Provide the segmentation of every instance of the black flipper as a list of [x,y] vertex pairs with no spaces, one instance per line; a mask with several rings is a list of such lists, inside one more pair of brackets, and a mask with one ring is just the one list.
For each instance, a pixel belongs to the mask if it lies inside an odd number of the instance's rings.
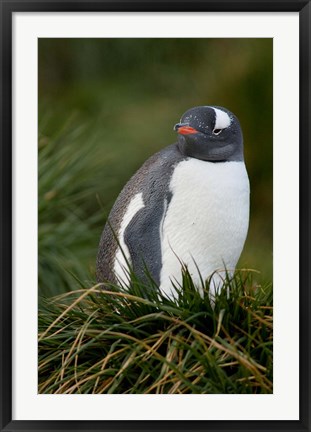
[[113,271],[115,256],[118,249],[118,245],[112,231],[118,234],[123,217],[132,198],[138,193],[142,193],[144,207],[136,213],[124,232],[124,240],[130,252],[132,266],[136,275],[144,281],[145,265],[156,282],[159,283],[161,267],[162,267],[160,236],[160,227],[163,215],[169,204],[171,197],[169,186],[170,181],[175,165],[186,158],[179,151],[177,144],[173,144],[157,153],[146,161],[125,186],[116,201],[108,218],[111,225],[106,224],[100,242],[97,259],[97,280],[101,282],[107,280],[117,282]]

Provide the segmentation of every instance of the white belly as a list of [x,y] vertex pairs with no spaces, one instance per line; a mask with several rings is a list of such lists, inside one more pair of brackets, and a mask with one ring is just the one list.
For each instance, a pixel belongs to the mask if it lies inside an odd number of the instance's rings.
[[[162,268],[160,278],[160,289],[168,295],[173,295],[173,288],[170,280],[176,280],[181,283],[181,261],[187,265],[195,283],[200,287],[200,279],[196,265],[199,269],[204,281],[215,271],[225,275],[225,271],[233,272],[242,251],[247,233],[249,220],[249,182],[244,162],[233,162],[213,163],[190,158],[188,160],[180,162],[175,169],[170,184],[170,189],[173,195],[167,210],[161,229]],[[219,276],[215,276],[214,281],[220,280]]]

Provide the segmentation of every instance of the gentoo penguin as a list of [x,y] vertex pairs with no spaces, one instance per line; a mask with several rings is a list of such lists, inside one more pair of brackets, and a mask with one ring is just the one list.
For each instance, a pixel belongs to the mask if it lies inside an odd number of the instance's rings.
[[146,281],[146,268],[158,285],[161,291],[171,298],[177,296],[172,283],[182,284],[182,262],[186,265],[199,291],[203,295],[201,280],[210,280],[210,296],[220,289],[227,274],[232,275],[243,248],[248,229],[249,217],[249,182],[243,155],[243,137],[238,118],[226,108],[215,106],[198,106],[186,111],[174,128],[178,135],[178,141],[155,154],[148,159],[123,188],[112,209],[101,237],[97,259],[97,280],[101,282],[108,281],[124,284],[128,283],[128,264],[142,281]]

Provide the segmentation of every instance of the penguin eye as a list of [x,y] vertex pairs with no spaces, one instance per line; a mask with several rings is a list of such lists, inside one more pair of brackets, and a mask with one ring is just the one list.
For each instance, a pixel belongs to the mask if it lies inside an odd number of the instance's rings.
[[219,135],[222,131],[224,129],[214,129],[213,132],[214,135]]

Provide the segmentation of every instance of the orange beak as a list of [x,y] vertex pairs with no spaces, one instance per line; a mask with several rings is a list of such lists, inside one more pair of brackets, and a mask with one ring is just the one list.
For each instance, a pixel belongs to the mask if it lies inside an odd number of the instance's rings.
[[198,132],[197,130],[189,126],[180,126],[182,127],[178,127],[177,130],[178,133],[184,135],[190,134],[194,134]]

